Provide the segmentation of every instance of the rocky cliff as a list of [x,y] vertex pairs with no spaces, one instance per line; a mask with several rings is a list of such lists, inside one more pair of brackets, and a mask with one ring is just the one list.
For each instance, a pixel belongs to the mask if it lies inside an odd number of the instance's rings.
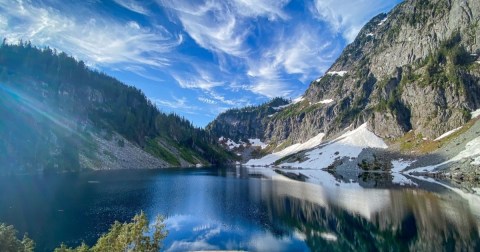
[[[325,133],[327,139],[337,135],[349,126],[357,127],[368,121],[368,128],[381,138],[399,138],[411,130],[427,139],[433,139],[447,131],[461,126],[469,120],[471,111],[480,107],[480,65],[477,57],[480,52],[480,2],[473,0],[452,1],[448,0],[408,0],[395,7],[389,14],[381,14],[375,17],[363,27],[354,42],[347,46],[341,55],[324,76],[312,82],[306,91],[301,102],[285,106],[282,110],[270,117],[263,117],[247,123],[256,127],[254,135],[273,144],[303,142],[321,133]],[[225,113],[212,123],[211,130],[230,127],[235,121],[245,122],[231,113],[225,121]],[[243,138],[239,131],[226,137]]]
[[251,139],[263,139],[264,137],[265,127],[268,120],[279,111],[283,109],[283,107],[291,102],[282,98],[275,98],[270,101],[261,105],[229,110],[219,115],[214,121],[207,125],[206,130],[213,132],[219,137],[224,136],[236,141]]

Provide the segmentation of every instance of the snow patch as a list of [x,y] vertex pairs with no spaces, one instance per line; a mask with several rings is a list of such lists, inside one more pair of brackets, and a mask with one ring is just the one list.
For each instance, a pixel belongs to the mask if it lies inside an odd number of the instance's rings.
[[340,75],[338,76],[343,77],[346,73],[347,75],[348,71],[330,71],[326,73],[329,75],[333,75],[331,76],[336,75]]
[[262,148],[260,149],[263,149],[267,147],[267,144],[263,143],[260,139],[248,139],[248,140],[251,145],[251,146],[260,147]]
[[281,110],[287,107],[300,102],[304,100],[304,97],[302,96],[295,98],[291,103],[284,105],[276,107],[271,107],[276,110]]
[[322,78],[319,78],[314,81],[316,82],[320,82]]
[[291,105],[291,104],[292,103],[288,104],[276,107],[272,107],[273,109],[279,111],[277,110],[281,110]]
[[315,104],[328,104],[333,102],[335,100],[331,99],[327,99],[320,101]]
[[[471,141],[466,144],[465,150],[464,150],[459,153],[454,157],[451,159],[439,164],[430,166],[422,167],[410,170],[409,169],[409,173],[414,172],[430,172],[432,171],[436,168],[449,163],[459,161],[463,159],[478,156],[480,155],[480,137],[477,137]],[[480,163],[479,157],[476,157],[473,163],[477,164],[477,159]]]
[[230,150],[236,148],[240,147],[243,144],[237,143],[234,141],[230,139],[229,138],[226,142],[226,144],[229,148]]
[[247,162],[246,165],[250,165],[252,166],[256,165],[259,166],[263,166],[272,164],[279,159],[292,154],[295,153],[305,150],[310,149],[317,146],[321,143],[323,138],[325,134],[323,133],[319,133],[318,135],[310,139],[306,142],[302,143],[298,143],[290,146],[286,148],[281,151],[270,154],[263,157],[259,159],[252,159]]
[[476,118],[480,116],[480,109],[478,109],[476,110],[471,112],[471,116],[473,118],[471,119]]
[[232,150],[241,146],[244,146],[244,148],[247,144],[241,141],[238,143],[228,138],[221,136],[219,139],[219,141],[220,143],[225,145],[231,150]]
[[292,104],[295,104],[300,102],[304,100],[305,98],[302,96],[295,98],[292,102]]
[[434,141],[438,141],[444,138],[449,136],[462,128],[463,127],[458,127],[458,128],[451,130],[443,134],[434,140]]
[[368,37],[374,37],[374,34],[373,33],[369,33],[365,35]]
[[380,26],[384,24],[388,19],[388,17],[386,17],[378,23],[378,26]]
[[323,232],[319,234],[321,235],[320,236],[324,239],[328,241],[337,241],[337,237],[336,235],[332,233]]

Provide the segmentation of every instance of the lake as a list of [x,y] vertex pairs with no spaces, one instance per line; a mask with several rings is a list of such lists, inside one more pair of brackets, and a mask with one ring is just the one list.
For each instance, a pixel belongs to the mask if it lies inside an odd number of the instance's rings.
[[378,250],[401,251],[409,250],[432,251],[480,251],[480,197],[444,187],[430,179],[403,177],[408,183],[392,184],[398,177],[357,174],[351,178],[334,178],[331,174],[321,171],[306,171],[307,183],[287,178],[270,169],[259,168],[219,167],[214,168],[112,171],[103,171],[63,174],[10,176],[0,177],[0,221],[14,225],[21,233],[26,232],[37,242],[37,251],[50,251],[62,242],[74,246],[84,241],[91,245],[115,220],[128,221],[137,213],[143,210],[152,221],[159,214],[165,216],[169,234],[164,243],[164,251],[205,250],[292,251],[374,251]]

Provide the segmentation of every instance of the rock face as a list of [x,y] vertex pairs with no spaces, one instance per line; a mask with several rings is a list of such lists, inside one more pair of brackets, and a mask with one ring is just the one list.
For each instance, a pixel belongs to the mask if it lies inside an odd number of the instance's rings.
[[207,130],[215,133],[218,137],[225,136],[237,142],[241,140],[253,139],[257,138],[260,139],[264,139],[264,135],[266,123],[267,120],[281,109],[281,108],[289,103],[289,101],[281,98],[276,98],[266,103],[259,106],[255,106],[238,109],[233,109],[225,112],[220,115],[212,122],[207,126]]
[[[407,0],[400,4],[387,14],[381,14],[375,17],[363,27],[354,42],[347,47],[325,75],[321,79],[313,81],[303,96],[304,100],[287,107],[270,117],[261,117],[257,120],[247,122],[238,117],[223,114],[211,124],[217,126],[208,128],[218,135],[217,129],[231,127],[234,121],[238,124],[245,123],[255,126],[255,137],[261,138],[272,143],[290,143],[303,142],[322,132],[327,134],[327,138],[333,136],[349,126],[356,127],[366,122],[374,133],[383,138],[397,138],[412,130],[417,134],[429,139],[434,139],[446,131],[459,127],[470,119],[470,112],[480,107],[480,65],[478,59],[480,52],[480,2],[476,0]],[[229,131],[223,131],[226,137],[242,138],[243,131],[228,136]]]

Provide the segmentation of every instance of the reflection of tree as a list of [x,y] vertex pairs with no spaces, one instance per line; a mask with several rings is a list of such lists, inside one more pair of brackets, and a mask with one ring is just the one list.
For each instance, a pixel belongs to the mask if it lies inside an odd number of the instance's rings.
[[[467,204],[463,200],[452,198],[447,194],[442,195],[415,190],[396,190],[390,191],[391,200],[386,206],[376,212],[372,212],[370,220],[337,204],[335,198],[328,200],[328,204],[322,206],[307,199],[299,199],[298,195],[276,194],[275,185],[272,183],[272,194],[263,194],[268,209],[274,225],[292,230],[297,230],[305,235],[307,245],[314,251],[404,251],[408,250],[421,251],[474,251],[480,247],[480,239],[475,218],[471,214]],[[336,240],[325,240],[325,234],[334,234]],[[365,201],[367,205],[372,203]]]

